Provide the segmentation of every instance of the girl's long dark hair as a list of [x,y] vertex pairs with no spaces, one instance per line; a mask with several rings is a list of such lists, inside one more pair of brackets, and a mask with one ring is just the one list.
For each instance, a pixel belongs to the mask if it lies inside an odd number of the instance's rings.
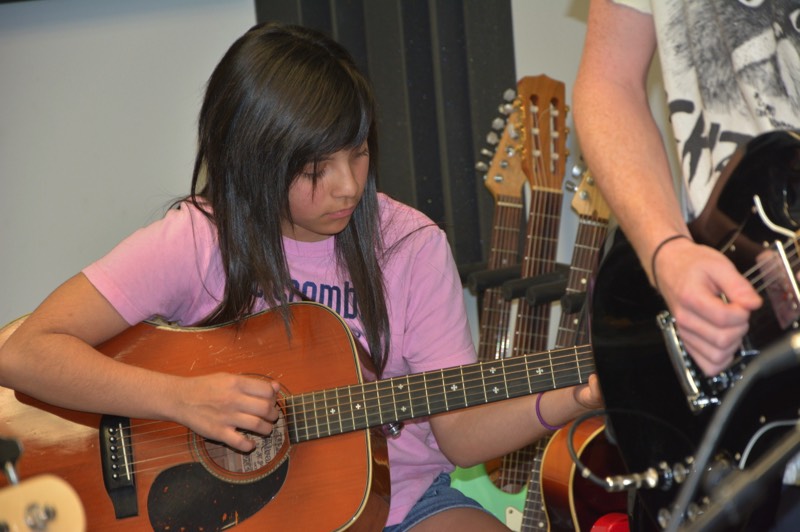
[[287,321],[290,315],[287,305],[294,291],[282,243],[281,220],[291,220],[287,191],[306,165],[341,150],[354,148],[367,142],[370,155],[369,174],[364,193],[347,227],[334,237],[338,269],[348,275],[355,289],[357,307],[375,367],[380,375],[388,355],[390,334],[381,263],[383,253],[376,185],[377,145],[374,102],[371,87],[346,50],[324,34],[302,27],[263,23],[252,28],[231,46],[209,79],[199,119],[198,151],[194,168],[190,200],[208,216],[216,226],[226,279],[223,300],[203,324],[218,324],[242,318],[252,312],[260,294],[271,307],[280,307]]

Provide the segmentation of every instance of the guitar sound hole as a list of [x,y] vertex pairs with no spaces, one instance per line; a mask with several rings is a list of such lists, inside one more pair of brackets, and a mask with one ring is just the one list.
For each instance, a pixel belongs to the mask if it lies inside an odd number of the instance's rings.
[[270,474],[289,457],[290,444],[285,416],[283,409],[279,407],[279,417],[271,434],[267,436],[251,433],[246,433],[256,444],[255,449],[247,454],[222,444],[191,433],[192,446],[198,459],[213,475],[226,481],[239,483],[254,482]]

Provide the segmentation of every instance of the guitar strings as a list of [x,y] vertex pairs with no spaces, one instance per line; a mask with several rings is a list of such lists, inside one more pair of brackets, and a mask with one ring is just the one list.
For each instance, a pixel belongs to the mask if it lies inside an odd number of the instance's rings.
[[[776,255],[768,258],[764,261],[753,266],[743,274],[752,284],[758,293],[764,292],[777,283],[783,284],[786,279],[786,270],[780,257],[775,251]],[[800,263],[795,239],[791,239],[786,242],[780,244],[783,248],[790,271],[789,275],[795,275],[793,273]]]
[[[163,469],[161,462],[177,457],[185,457],[191,444],[189,443],[190,431],[178,423],[144,420],[132,423],[128,435],[123,435],[121,445],[132,447],[135,458],[128,465],[145,465],[144,469],[136,469],[139,473]],[[330,422],[326,406],[330,402],[327,398],[312,400],[322,392],[309,392],[285,398],[290,411],[276,422],[274,430],[287,432],[287,417],[294,418],[296,424],[298,416],[312,417],[314,432],[307,435],[309,439],[361,429],[353,424],[344,425],[340,419],[355,416],[355,409],[337,408],[336,416],[340,422]],[[577,367],[581,366],[580,372],[594,372],[592,352],[588,345],[568,349],[538,354],[551,359],[551,377],[540,377],[552,381],[553,389],[557,388],[560,379],[574,376]],[[381,392],[391,392],[389,385],[395,386],[407,377],[396,377],[388,380],[350,385],[335,389],[339,400],[361,399],[366,410],[377,406],[376,414],[382,419],[369,425],[376,426],[384,423],[381,404],[389,402],[389,396],[381,396]],[[513,357],[497,361],[469,365],[456,368],[445,368],[440,372],[457,369],[468,374],[484,368],[483,376],[493,363],[505,366],[505,390],[512,390],[531,381],[536,371],[530,369],[542,361],[532,354],[530,357]],[[425,384],[421,390],[411,390],[407,393],[410,403],[415,399],[426,398],[426,405],[441,408],[446,405],[445,381],[438,376],[433,379],[439,382],[436,386],[423,380]],[[463,379],[465,395],[470,390],[485,387],[486,379],[481,377]],[[235,451],[223,446],[206,450],[211,459],[222,458]],[[366,397],[365,390],[369,388],[375,388],[375,398]],[[307,432],[312,425],[306,425]],[[329,420],[320,422],[320,418]],[[528,359],[533,357],[537,362]]]
[[[368,406],[375,401],[379,406],[389,397],[395,398],[399,395],[406,399],[412,411],[406,418],[418,417],[427,413],[419,414],[413,411],[415,399],[425,398],[430,410],[432,396],[435,400],[436,411],[447,411],[449,405],[445,386],[452,386],[452,380],[444,380],[444,372],[460,371],[463,387],[450,391],[463,397],[464,406],[473,406],[468,404],[467,394],[477,389],[486,389],[486,369],[476,377],[471,375],[482,368],[492,368],[492,363],[481,363],[454,368],[445,368],[442,372],[442,377],[435,377],[436,383],[428,383],[423,377],[422,390],[406,389],[411,379],[418,378],[420,374],[392,378],[382,381],[346,387],[348,392],[338,394],[344,388],[336,389],[337,396],[331,395],[318,399],[320,392],[313,392],[293,397],[289,415],[293,418],[296,429],[300,424],[297,418],[308,417],[315,421],[313,425],[307,422],[303,425],[308,432],[315,428],[320,434],[331,431],[330,417],[338,417],[340,427],[334,433],[343,432],[345,419],[349,420],[348,429],[360,428],[355,425],[358,418],[368,422],[369,412],[359,410],[360,403],[356,403],[354,407],[358,412],[344,408],[331,406],[339,397],[346,400],[345,407],[355,396]],[[506,394],[514,389],[527,388],[533,379],[552,381],[552,389],[558,388],[560,379],[574,376],[577,366],[583,365],[583,371],[594,372],[594,363],[590,348],[582,353],[575,348],[568,348],[574,354],[551,356],[551,373],[537,367],[533,372],[530,367],[544,361],[531,362],[527,356],[512,357],[494,362],[505,366],[504,390]],[[384,411],[378,410],[379,420],[369,423],[377,426],[404,416],[397,415],[397,404],[390,420],[383,420]],[[374,388],[375,397],[370,397],[364,392],[372,392]],[[315,434],[306,434],[305,439],[311,439]],[[359,393],[352,393],[352,388],[360,389]],[[531,377],[536,372],[540,377]],[[320,419],[329,420],[320,424]],[[482,402],[493,402],[487,398]],[[452,409],[464,407],[456,405]]]

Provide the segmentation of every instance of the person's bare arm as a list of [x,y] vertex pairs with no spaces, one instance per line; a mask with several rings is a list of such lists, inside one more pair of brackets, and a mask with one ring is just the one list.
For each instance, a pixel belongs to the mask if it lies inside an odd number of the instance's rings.
[[[431,417],[431,424],[438,444],[449,460],[459,466],[468,467],[505,455],[534,442],[551,433],[539,422],[536,412],[536,394],[461,410]],[[552,426],[562,425],[588,411],[602,407],[602,398],[597,379],[592,374],[589,384],[549,391],[542,396],[540,410],[543,419]]]
[[[658,287],[677,323],[682,340],[702,370],[709,374],[717,373],[730,363],[733,353],[747,330],[749,313],[761,304],[760,298],[731,262],[715,250],[693,243],[680,207],[661,134],[650,110],[646,88],[646,77],[657,45],[652,17],[608,0],[592,0],[585,45],[573,94],[573,110],[577,133],[586,160],[615,217],[634,248],[651,283]],[[672,240],[661,247],[654,262],[653,255],[659,245],[673,235],[683,235],[687,237]]]
[[77,410],[142,418],[176,421],[209,438],[224,442],[240,450],[249,450],[254,445],[238,428],[268,435],[276,418],[275,395],[277,385],[242,376],[222,373],[192,378],[173,376],[121,363],[99,352],[92,347],[124,330],[129,325],[94,287],[83,274],[77,274],[52,293],[19,327],[0,347],[0,385],[9,387],[55,405]]

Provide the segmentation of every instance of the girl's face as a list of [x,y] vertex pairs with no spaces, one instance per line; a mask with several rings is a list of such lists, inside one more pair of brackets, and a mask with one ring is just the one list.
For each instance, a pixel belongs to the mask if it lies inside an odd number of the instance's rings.
[[[293,223],[284,220],[282,224],[282,235],[295,240],[307,242],[321,241],[342,231],[348,223],[363,193],[368,176],[369,164],[369,153],[366,141],[363,145],[352,149],[341,150],[319,161],[315,169],[313,164],[308,164],[289,188],[289,205]],[[316,185],[313,180],[315,170],[317,175]]]

